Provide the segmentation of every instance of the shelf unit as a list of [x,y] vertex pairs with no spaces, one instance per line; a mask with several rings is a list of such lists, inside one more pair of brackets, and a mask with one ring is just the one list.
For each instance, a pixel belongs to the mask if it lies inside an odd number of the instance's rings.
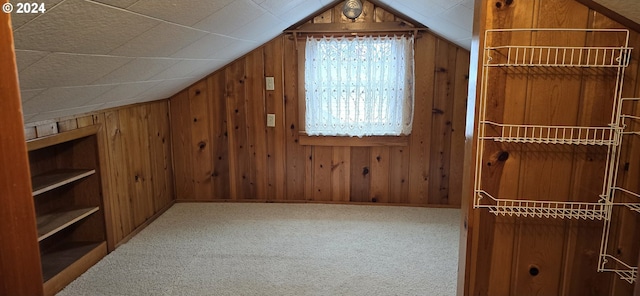
[[[633,264],[625,261],[609,253],[609,244],[612,220],[605,221],[603,231],[598,271],[607,272],[615,272],[621,279],[633,284],[638,275],[638,267],[633,265],[638,261],[633,259]],[[611,195],[611,201],[614,206],[630,210],[634,214],[640,214],[640,191],[630,190],[623,185],[619,185],[620,181],[616,176],[610,189]],[[621,144],[631,140],[631,136],[640,138],[640,114],[627,113],[621,112],[620,118],[623,127],[620,133]],[[622,149],[619,149],[612,160],[616,167],[616,174],[620,171],[621,155]],[[621,106],[635,102],[640,102],[640,98],[621,98]],[[640,113],[640,109],[636,111]]]
[[[544,200],[526,200],[518,198],[507,198],[495,196],[483,189],[482,182],[486,141],[493,141],[498,143],[603,146],[608,148],[608,159],[615,155],[623,132],[622,119],[619,108],[622,102],[620,96],[624,70],[629,64],[631,50],[628,46],[629,34],[626,29],[492,29],[485,32],[486,44],[483,51],[483,77],[481,87],[480,108],[477,133],[474,208],[487,208],[496,215],[599,220],[607,220],[612,204],[609,197],[609,188],[613,177],[612,166],[608,164],[604,176],[602,192],[594,195],[590,202],[584,202]],[[616,82],[614,93],[611,121],[605,126],[582,126],[542,125],[523,123],[502,123],[487,117],[487,111],[490,93],[489,70],[503,68],[507,71],[512,71],[517,75],[516,69],[522,68],[526,71],[535,68],[543,68],[546,74],[563,75],[568,73],[559,70],[571,68],[580,69],[604,69],[614,74]],[[501,44],[494,46],[490,43],[495,40],[501,40],[500,35],[531,34],[552,33],[562,31],[568,34],[615,34],[624,36],[622,43],[608,46],[560,46],[524,44],[516,45]]]
[[35,196],[82,179],[96,173],[95,170],[87,170],[67,169],[65,170],[57,170],[49,172],[36,176],[32,177],[33,196]]
[[554,218],[581,219],[600,220],[605,219],[610,205],[606,203],[566,202],[526,200],[497,199],[486,192],[481,190],[477,193],[480,198],[491,200],[490,202],[481,206],[487,208],[490,212],[497,215],[523,217]]
[[[635,98],[629,99],[621,97],[625,71],[631,60],[631,49],[629,45],[629,32],[625,29],[528,29],[495,29],[485,31],[484,39],[483,60],[477,131],[474,196],[474,209],[485,209],[499,216],[597,220],[603,221],[603,225],[598,271],[614,272],[623,280],[633,284],[637,275],[637,268],[613,255],[607,254],[612,216],[614,207],[623,207],[640,214],[640,194],[616,185],[620,166],[620,155],[625,137],[640,136],[640,115],[623,112],[623,105],[640,100]],[[485,182],[483,178],[490,167],[495,161],[491,159],[500,145],[516,145],[515,151],[524,151],[536,145],[538,156],[552,153],[561,146],[572,146],[565,150],[580,149],[591,151],[592,147],[602,147],[606,153],[603,166],[601,192],[588,197],[581,196],[578,202],[567,196],[545,196],[551,200],[526,198],[500,195],[490,182]],[[510,100],[494,88],[496,84],[501,88],[500,79],[516,79],[525,75],[548,79],[569,79],[567,77],[585,77],[590,75],[607,81],[612,97],[604,97],[611,105],[610,121],[591,126],[555,125],[550,122],[540,122],[541,115],[535,120],[528,121],[526,117],[502,115],[504,118],[491,118],[490,108]],[[555,44],[537,44],[534,39],[546,35],[555,37],[539,38]],[[589,46],[578,46],[568,45],[574,39]],[[522,119],[518,122],[500,122],[513,117]],[[558,35],[577,37],[564,40],[557,40]],[[618,195],[630,197],[623,201],[617,200]],[[543,85],[535,83],[528,88]],[[548,148],[539,148],[540,144]]]
[[607,146],[614,145],[618,145],[620,136],[620,128],[616,127],[590,127],[568,126],[519,125],[511,124],[501,124],[490,121],[484,121],[479,124],[485,125],[485,135],[480,138],[483,140],[492,140],[497,142],[514,143],[560,144],[577,145],[602,145]]
[[45,295],[53,295],[59,291],[107,254],[105,222],[99,172],[99,157],[97,133],[100,127],[96,125],[37,139],[27,142],[32,180],[32,188],[36,213],[38,239],[40,248]]

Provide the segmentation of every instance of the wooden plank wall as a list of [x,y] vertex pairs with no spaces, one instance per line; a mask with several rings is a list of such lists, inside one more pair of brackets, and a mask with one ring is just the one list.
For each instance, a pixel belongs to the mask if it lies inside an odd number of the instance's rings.
[[[71,130],[96,124],[101,124],[101,129],[98,134],[101,153],[101,174],[105,207],[108,244],[111,251],[119,244],[123,243],[171,206],[174,200],[173,165],[171,151],[171,136],[168,100],[139,104],[103,111],[93,114],[42,122],[27,124],[26,132],[27,137],[32,138]],[[47,131],[44,134],[38,130]]]
[[[430,33],[425,33],[415,41],[415,66],[416,88],[415,117],[412,134],[407,147],[365,147],[303,146],[298,143],[299,119],[302,115],[298,110],[298,62],[295,40],[285,35],[278,37],[176,95],[170,99],[177,199],[185,201],[250,201],[299,201],[349,203],[354,202],[459,207],[461,200],[461,186],[469,52]],[[402,21],[391,13],[366,1],[363,16],[357,21],[368,22]],[[310,20],[317,23],[346,22],[338,6]],[[276,114],[276,128],[265,127],[267,113]],[[265,91],[266,76],[274,77],[276,88],[272,91]]]
[[[472,245],[466,266],[470,273],[465,294],[477,295],[632,295],[634,286],[619,279],[614,273],[597,273],[603,221],[496,217],[484,211],[470,208],[469,220],[472,224],[468,233]],[[615,76],[604,72],[593,73],[589,69],[570,72],[537,71],[533,70],[517,73],[497,69],[488,71],[490,86],[487,90],[491,105],[487,110],[488,120],[509,123],[565,125],[605,126],[610,122]],[[487,141],[483,158],[483,189],[504,198],[596,202],[601,191],[607,151],[605,147],[577,147],[565,145],[501,144]],[[482,29],[501,28],[623,28],[623,26],[575,1],[557,0],[538,0],[534,1],[486,1],[481,6],[486,17],[481,22]],[[640,220],[640,215],[622,207],[613,214],[609,253],[623,259],[631,265],[638,261],[640,234],[637,230]],[[594,34],[537,33],[533,34],[506,34],[490,42],[517,45],[535,43],[574,46],[578,45],[619,44],[619,39],[610,39]],[[639,137],[633,135],[623,146],[619,185],[638,192],[640,163],[637,152],[640,148]],[[630,46],[634,48],[624,82],[623,97],[638,97],[640,85],[637,81],[640,39],[638,32],[631,31]],[[492,161],[492,154],[508,152],[507,161]],[[625,110],[633,114],[638,112],[636,104],[627,106]],[[479,70],[478,81],[483,77]]]
[[96,122],[103,123],[103,131],[106,138],[106,146],[102,147],[106,154],[106,163],[103,164],[108,177],[108,189],[105,193],[105,200],[111,203],[111,226],[113,230],[113,237],[116,244],[127,238],[169,207],[173,201],[173,174],[171,152],[171,136],[169,124],[169,115],[168,104],[167,100],[136,105],[125,108],[113,110],[96,115]]

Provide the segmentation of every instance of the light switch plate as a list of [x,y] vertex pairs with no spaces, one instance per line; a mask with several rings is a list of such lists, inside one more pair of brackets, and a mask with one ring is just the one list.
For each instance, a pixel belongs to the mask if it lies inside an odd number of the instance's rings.
[[275,114],[267,114],[267,127],[275,127],[276,125]]
[[266,90],[275,90],[275,86],[274,77],[267,77],[265,78],[266,82]]

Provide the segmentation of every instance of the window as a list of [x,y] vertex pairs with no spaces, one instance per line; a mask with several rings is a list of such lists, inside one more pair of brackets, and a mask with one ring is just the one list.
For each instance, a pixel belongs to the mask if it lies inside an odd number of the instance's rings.
[[397,136],[410,134],[413,116],[413,37],[401,36],[367,37],[307,37],[305,49],[305,128],[308,136]]

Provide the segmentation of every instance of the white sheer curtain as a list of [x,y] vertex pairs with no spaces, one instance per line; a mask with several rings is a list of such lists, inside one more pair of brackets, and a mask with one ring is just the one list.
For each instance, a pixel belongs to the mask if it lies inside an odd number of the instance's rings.
[[305,126],[307,135],[343,136],[406,135],[411,133],[413,113],[413,36],[386,36],[370,37],[308,37],[306,41],[305,80],[306,105]]

